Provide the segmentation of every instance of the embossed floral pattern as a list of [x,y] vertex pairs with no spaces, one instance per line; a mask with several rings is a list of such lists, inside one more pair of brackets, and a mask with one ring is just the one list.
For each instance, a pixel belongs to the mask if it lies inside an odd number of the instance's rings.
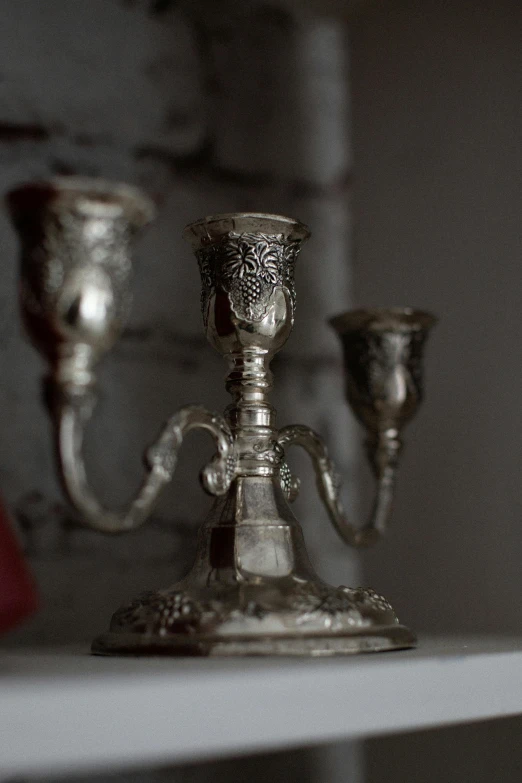
[[[290,629],[292,622],[304,634],[322,629],[333,632],[356,631],[370,628],[376,625],[391,625],[399,623],[392,608],[384,598],[373,591],[365,588],[331,587],[323,583],[305,580],[296,580],[281,592],[275,591],[268,585],[239,584],[235,590],[214,591],[205,598],[175,587],[163,590],[146,592],[133,602],[117,611],[111,621],[111,633],[142,634],[152,638],[157,637],[183,640],[201,634],[215,634],[230,621],[234,623],[253,620],[264,622],[273,618],[284,618]],[[252,625],[248,622],[249,634]]]
[[224,254],[225,260],[222,271],[225,277],[244,279],[247,275],[255,275],[259,268],[259,261],[256,253],[255,238],[253,244],[250,240],[252,235],[246,235],[242,234],[236,239],[230,239],[226,244],[224,248]]
[[240,318],[251,321],[260,321],[266,314],[270,298],[276,286],[286,287],[295,308],[294,270],[293,266],[300,248],[300,242],[286,240],[282,235],[270,235],[259,233],[247,233],[237,234],[231,231],[220,243],[204,248],[197,253],[202,281],[202,308],[205,322],[207,318],[207,308],[210,297],[217,286],[221,287],[228,295],[233,312]]
[[296,592],[296,604],[303,613],[300,624],[321,620],[326,628],[334,629],[345,623],[353,627],[365,628],[372,625],[376,616],[382,623],[384,614],[389,616],[385,620],[391,624],[398,623],[392,607],[386,600],[371,589],[363,588],[350,588],[343,586],[336,588],[321,587],[313,584],[307,584]]
[[180,591],[148,591],[129,605],[117,611],[113,617],[111,624],[111,630],[116,631],[120,629],[136,633],[148,633],[164,636],[170,633],[190,633],[195,631],[200,622],[202,614],[202,607],[186,594]]

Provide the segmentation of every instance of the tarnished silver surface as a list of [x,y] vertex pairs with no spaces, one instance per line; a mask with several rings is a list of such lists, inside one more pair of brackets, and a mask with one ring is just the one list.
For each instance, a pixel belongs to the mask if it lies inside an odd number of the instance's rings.
[[305,549],[302,530],[288,506],[300,487],[285,461],[285,446],[304,446],[314,461],[319,492],[333,522],[345,541],[353,545],[373,543],[382,531],[389,512],[402,425],[412,416],[421,396],[420,351],[432,318],[406,310],[364,311],[339,317],[332,322],[342,338],[347,362],[348,399],[369,432],[369,452],[378,483],[376,508],[367,528],[355,528],[346,521],[339,501],[337,476],[320,437],[301,424],[276,430],[275,411],[267,398],[272,385],[269,362],[286,341],[293,326],[295,310],[294,266],[309,229],[286,217],[261,214],[215,215],[187,226],[184,234],[197,255],[202,279],[202,310],[207,339],[225,357],[230,370],[225,384],[233,399],[223,418],[192,405],[182,409],[169,420],[155,445],[146,454],[147,472],[141,489],[129,509],[119,514],[103,510],[88,487],[81,452],[83,429],[94,408],[95,364],[121,331],[128,310],[130,263],[127,250],[130,235],[151,216],[148,201],[132,189],[108,184],[59,180],[18,190],[11,195],[11,209],[22,240],[22,306],[29,333],[50,362],[49,400],[56,431],[61,476],[69,498],[90,526],[110,533],[130,529],[144,522],[164,484],[172,478],[183,437],[196,426],[208,430],[217,443],[217,454],[202,473],[203,487],[217,498],[200,530],[196,561],[187,578],[169,588],[146,593],[114,614],[109,632],[95,640],[92,651],[103,654],[230,655],[331,655],[412,647],[415,637],[401,625],[388,602],[369,589],[327,586],[314,572]]

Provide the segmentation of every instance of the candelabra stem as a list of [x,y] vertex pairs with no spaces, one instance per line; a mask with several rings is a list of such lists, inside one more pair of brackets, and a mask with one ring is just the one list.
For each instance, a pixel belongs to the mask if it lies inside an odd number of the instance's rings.
[[376,544],[384,534],[391,513],[394,493],[398,457],[401,447],[401,442],[396,430],[387,430],[378,434],[375,439],[369,439],[366,445],[377,484],[373,507],[368,523],[363,526],[356,526],[347,519],[339,496],[341,484],[338,474],[322,439],[311,429],[302,425],[291,425],[284,428],[279,432],[278,441],[282,447],[301,446],[311,457],[316,477],[317,489],[336,530],[345,543],[353,547],[367,547]]
[[277,475],[282,454],[276,439],[275,422],[275,409],[266,399],[272,387],[272,375],[269,369],[271,354],[259,347],[232,353],[227,356],[230,371],[227,377],[226,388],[235,400],[226,410],[225,416],[234,435],[237,459],[236,476],[260,476],[273,477]]
[[268,407],[273,411],[272,406],[268,406],[266,398],[273,385],[273,378],[268,366],[271,358],[267,352],[261,349],[252,349],[229,354],[227,358],[230,366],[230,371],[226,383],[227,390],[233,397],[236,403],[229,409],[240,412],[242,408],[247,407],[252,403]]

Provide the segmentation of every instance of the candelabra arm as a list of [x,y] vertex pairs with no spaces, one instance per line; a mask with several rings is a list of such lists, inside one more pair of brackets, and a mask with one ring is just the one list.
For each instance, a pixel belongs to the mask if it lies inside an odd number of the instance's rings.
[[341,481],[324,443],[320,436],[306,425],[290,425],[279,431],[278,442],[284,448],[290,446],[300,446],[308,453],[312,461],[316,477],[316,485],[322,501],[336,530],[345,543],[353,547],[368,547],[378,542],[385,532],[392,506],[398,455],[402,445],[396,430],[388,430],[380,432],[376,439],[367,441],[368,452],[377,483],[373,507],[368,523],[363,526],[355,526],[347,519],[340,498]]
[[83,458],[83,436],[86,424],[91,416],[94,405],[92,393],[60,393],[59,402],[51,407],[55,427],[56,447],[60,476],[66,494],[86,525],[98,531],[108,533],[118,533],[136,529],[146,521],[154,507],[164,486],[171,480],[177,463],[179,450],[186,434],[193,429],[202,428],[212,435],[217,445],[217,453],[201,473],[201,482],[206,491],[214,495],[224,494],[229,488],[234,471],[232,435],[224,419],[198,406],[184,406],[166,422],[156,442],[146,451],[144,459],[146,470],[142,483],[134,499],[125,511],[115,512],[104,509],[98,501],[89,485]]

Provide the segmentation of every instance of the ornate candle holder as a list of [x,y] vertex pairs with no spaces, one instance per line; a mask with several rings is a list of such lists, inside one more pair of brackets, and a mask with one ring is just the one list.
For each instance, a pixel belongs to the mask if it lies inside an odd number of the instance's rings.
[[367,526],[355,527],[346,520],[340,503],[338,478],[320,436],[302,424],[276,429],[275,412],[267,397],[273,383],[268,364],[292,331],[295,307],[294,270],[297,256],[310,231],[301,223],[284,217],[262,214],[231,214],[205,218],[186,227],[184,235],[197,256],[201,273],[203,322],[208,340],[225,358],[230,369],[225,386],[234,399],[222,417],[195,406],[183,407],[172,417],[145,456],[146,475],[134,501],[124,513],[104,511],[90,490],[82,457],[82,434],[95,406],[95,364],[112,345],[124,326],[130,303],[130,239],[154,214],[149,200],[133,188],[93,180],[58,180],[21,187],[10,194],[10,208],[22,243],[22,312],[30,337],[49,362],[47,397],[54,426],[61,481],[70,500],[88,526],[108,534],[134,529],[147,519],[162,488],[171,480],[185,435],[194,428],[206,429],[216,442],[216,455],[201,473],[202,487],[216,499],[200,530],[196,562],[186,578],[169,588],[143,594],[113,615],[109,631],[94,641],[93,652],[107,654],[228,655],[261,654],[331,655],[412,647],[416,639],[399,621],[389,603],[369,589],[329,586],[316,575],[306,554],[302,531],[289,506],[300,486],[288,467],[284,455],[290,446],[301,446],[309,453],[315,469],[318,490],[333,524],[344,541],[353,547],[374,544],[383,532],[390,512],[402,427],[414,415],[422,396],[421,350],[434,319],[430,314],[404,309],[358,311],[341,315],[331,321],[344,346],[348,402],[368,432],[368,453],[377,483],[375,506]]

